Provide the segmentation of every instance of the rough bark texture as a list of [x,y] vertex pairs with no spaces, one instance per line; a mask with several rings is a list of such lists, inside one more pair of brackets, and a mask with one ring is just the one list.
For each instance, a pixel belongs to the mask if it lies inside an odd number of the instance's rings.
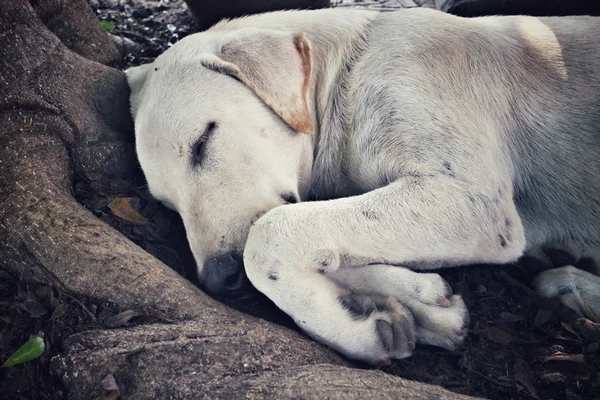
[[128,330],[91,332],[72,336],[67,342],[65,355],[54,360],[53,368],[68,385],[71,398],[88,398],[100,385],[100,379],[108,373],[115,375],[125,398],[143,399],[152,398],[186,398],[199,397],[220,399],[229,398],[258,398],[281,399],[293,398],[316,399],[364,399],[368,398],[393,399],[405,398],[418,399],[444,398],[453,399],[464,398],[438,387],[404,380],[375,370],[360,370],[347,367],[336,356],[325,353],[320,346],[274,326],[233,314],[231,319],[208,317],[175,325],[148,325]]
[[76,0],[49,1],[45,0],[31,0],[31,4],[39,17],[48,29],[52,31],[68,48],[89,59],[103,64],[114,65],[120,65],[120,54],[113,40],[97,21],[96,17],[88,3],[84,1]]
[[65,384],[71,399],[94,398],[101,393],[101,380],[109,372],[115,376],[125,398],[345,398],[464,398],[437,387],[408,381],[372,370],[358,370],[327,349],[295,332],[234,311],[212,300],[173,271],[86,211],[72,196],[72,177],[101,171],[104,175],[127,176],[135,169],[132,126],[128,108],[128,90],[124,73],[88,59],[115,64],[114,45],[107,33],[97,28],[84,1],[45,0],[37,4],[37,12],[27,0],[2,0],[0,4],[0,268],[27,282],[53,285],[68,293],[84,296],[99,303],[109,303],[121,310],[135,309],[164,322],[124,329],[90,331],[71,336],[65,342],[61,353],[52,362],[52,369]]

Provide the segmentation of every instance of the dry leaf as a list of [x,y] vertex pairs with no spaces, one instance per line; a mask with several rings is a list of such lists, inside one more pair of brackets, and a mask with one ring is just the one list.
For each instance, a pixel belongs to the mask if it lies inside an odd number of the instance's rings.
[[144,225],[150,223],[132,207],[128,199],[122,198],[117,197],[111,201],[108,205],[109,209],[117,216],[122,219],[137,225]]
[[585,358],[583,354],[569,354],[558,352],[543,358],[544,363],[545,362],[552,361],[567,361],[579,363],[585,363]]
[[513,344],[526,344],[531,342],[515,336],[508,332],[497,327],[489,327],[484,331],[483,336],[487,339],[495,343],[504,345]]
[[31,299],[25,299],[24,301],[16,304],[17,307],[23,311],[26,311],[33,318],[39,318],[42,316],[47,314],[48,312],[47,308],[35,300]]
[[51,317],[51,320],[55,320],[65,315],[67,310],[67,308],[65,304],[64,303],[60,303],[55,309]]
[[571,325],[565,322],[561,322],[561,326],[570,333],[578,337],[579,339],[579,334],[578,336]]
[[587,342],[600,342],[600,323],[595,323],[585,318],[579,318],[573,323],[578,332],[584,337]]
[[568,381],[568,377],[558,372],[549,372],[551,373],[546,373],[541,376],[540,378],[543,382],[547,384],[550,383],[556,384],[557,383],[564,383]]
[[516,358],[514,365],[514,379],[518,382],[523,385],[532,396],[537,397],[537,392],[533,384],[528,372],[530,368],[521,358]]
[[117,400],[120,396],[120,390],[113,375],[109,373],[102,381],[103,391],[102,395],[96,398],[96,400]]
[[39,298],[46,300],[51,299],[53,296],[52,288],[48,286],[37,286],[34,290],[35,295]]
[[483,336],[487,339],[493,342],[498,344],[507,345],[513,342],[513,335],[499,328],[495,327],[491,327],[486,329]]
[[554,319],[554,316],[552,312],[548,310],[543,309],[539,309],[535,317],[535,320],[533,325],[534,327],[538,327],[543,325],[549,322]]

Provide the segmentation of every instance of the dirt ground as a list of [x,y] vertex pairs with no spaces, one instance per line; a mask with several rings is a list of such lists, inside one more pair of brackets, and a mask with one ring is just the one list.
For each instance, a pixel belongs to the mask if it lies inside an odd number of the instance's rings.
[[[531,260],[526,260],[516,266],[477,266],[443,271],[444,276],[465,299],[471,314],[470,333],[463,347],[455,353],[419,345],[414,356],[405,360],[395,362],[384,370],[388,373],[419,381],[436,384],[459,393],[495,399],[600,399],[600,325],[587,321],[587,330],[581,330],[582,319],[575,321],[567,310],[554,303],[539,298],[528,287],[535,271],[539,271],[539,265]],[[65,394],[59,380],[49,374],[48,367],[50,358],[57,353],[61,339],[73,333],[94,328],[108,328],[153,322],[143,315],[120,315],[107,304],[98,304],[83,298],[73,298],[58,287],[28,287],[7,276],[0,275],[0,358],[2,362],[32,335],[44,335],[47,351],[39,360],[0,370],[0,398],[14,399],[33,398],[50,399],[63,398]],[[127,181],[99,176],[75,177],[74,192],[79,201],[95,215],[120,231],[137,244],[189,279],[197,283],[193,259],[186,242],[184,228],[177,214],[165,208],[149,197],[141,174],[137,178]],[[149,62],[178,40],[194,31],[194,24],[182,1],[108,0],[91,0],[99,18],[106,21],[105,27],[114,34],[127,39],[127,64],[134,65]],[[235,309],[294,328],[294,324],[265,297],[255,291],[243,299],[219,299]],[[113,211],[115,198],[124,199],[147,220],[148,224],[134,224],[128,221],[132,216],[117,217]],[[554,258],[559,266],[569,261],[569,255],[556,253]]]

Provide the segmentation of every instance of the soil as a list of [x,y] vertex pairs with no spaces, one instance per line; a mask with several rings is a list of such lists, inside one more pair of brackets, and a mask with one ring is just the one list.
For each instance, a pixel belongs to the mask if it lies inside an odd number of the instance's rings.
[[[459,393],[495,399],[600,399],[600,335],[587,335],[573,326],[578,322],[568,310],[557,304],[540,299],[528,286],[540,266],[532,260],[524,260],[517,265],[505,266],[476,266],[443,270],[442,274],[465,299],[471,315],[469,335],[463,347],[457,353],[419,345],[411,358],[395,362],[383,371],[402,377],[438,385]],[[65,394],[60,381],[48,373],[49,359],[60,350],[61,340],[73,333],[96,328],[106,328],[154,322],[144,315],[122,316],[109,304],[99,304],[84,298],[73,298],[59,287],[27,286],[8,276],[0,275],[0,360],[4,360],[32,336],[44,335],[47,350],[39,359],[13,367],[0,369],[0,398],[64,398]],[[128,181],[102,176],[75,177],[74,191],[78,200],[99,218],[117,229],[137,244],[192,281],[197,283],[193,258],[188,247],[182,222],[177,214],[163,207],[149,196],[141,174]],[[133,41],[128,44],[127,65],[132,66],[151,61],[176,41],[195,31],[194,23],[182,1],[108,0],[91,0],[98,16],[115,35]],[[294,328],[292,321],[259,292],[252,292],[242,299],[219,298],[226,304],[241,311]],[[116,198],[124,199],[147,220],[148,224],[135,224],[115,215],[109,204]],[[555,253],[556,266],[564,265],[569,256]],[[600,331],[600,325],[588,321],[591,327]]]

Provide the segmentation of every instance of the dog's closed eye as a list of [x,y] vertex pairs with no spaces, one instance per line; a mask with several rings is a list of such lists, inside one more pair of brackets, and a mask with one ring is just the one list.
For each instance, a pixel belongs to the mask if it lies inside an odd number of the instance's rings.
[[207,124],[202,134],[196,141],[192,146],[191,151],[191,156],[192,166],[195,167],[199,166],[205,157],[206,149],[207,144],[212,134],[216,129],[218,125],[215,121],[212,121]]

